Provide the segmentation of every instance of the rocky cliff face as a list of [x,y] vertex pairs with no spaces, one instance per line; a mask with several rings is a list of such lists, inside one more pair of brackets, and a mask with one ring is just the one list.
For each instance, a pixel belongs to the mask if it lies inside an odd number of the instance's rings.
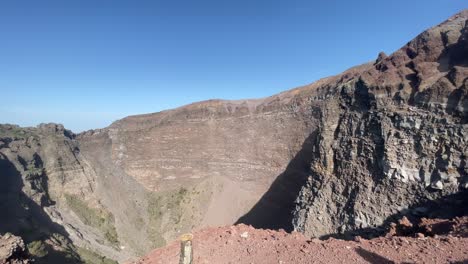
[[[0,125],[0,167],[2,182],[0,193],[0,233],[10,232],[16,235],[20,235],[25,241],[29,250],[38,263],[74,263],[85,262],[93,258],[104,259],[96,255],[95,251],[117,259],[122,258],[116,249],[118,245],[118,236],[114,226],[115,218],[100,202],[100,196],[95,192],[97,177],[94,171],[80,154],[78,144],[74,139],[73,133],[64,129],[62,125],[46,124],[33,128],[21,128],[10,125]],[[92,247],[92,251],[85,249]]]
[[354,78],[330,88],[330,95],[321,111],[319,131],[314,141],[310,175],[306,184],[301,190],[294,213],[294,228],[311,236],[321,236],[374,227],[383,224],[388,217],[414,209],[413,213],[425,214],[432,211],[427,201],[455,193],[468,187],[467,145],[468,137],[468,89],[467,84],[468,70],[468,29],[467,24],[468,12],[464,11],[445,22],[423,33],[390,56],[380,55],[378,60],[370,67]]
[[95,254],[123,261],[165,244],[182,233],[202,227],[245,223],[260,227],[301,231],[310,236],[324,236],[368,231],[383,224],[394,215],[408,213],[423,215],[431,213],[436,201],[450,200],[456,206],[444,212],[456,215],[458,192],[468,187],[467,148],[468,75],[467,26],[468,11],[464,11],[440,25],[425,32],[390,56],[380,53],[377,61],[352,68],[339,75],[320,80],[312,84],[263,99],[236,101],[212,100],[158,113],[127,117],[104,129],[91,131],[75,135],[61,126],[52,124],[31,128],[0,125],[0,173],[5,185],[0,185],[0,209],[9,214],[0,214],[0,233],[11,232],[22,237],[38,259],[48,262],[59,261],[102,263],[110,261]]
[[108,175],[117,169],[122,178],[135,180],[145,188],[146,198],[137,200],[146,211],[142,213],[142,222],[152,246],[160,246],[175,238],[181,233],[199,227],[233,224],[255,204],[300,148],[301,143],[316,125],[308,106],[301,98],[286,94],[261,100],[231,102],[217,100],[198,103],[177,109],[149,115],[129,117],[116,122],[107,129],[79,134],[80,150],[86,156],[93,168],[100,168],[100,175]]

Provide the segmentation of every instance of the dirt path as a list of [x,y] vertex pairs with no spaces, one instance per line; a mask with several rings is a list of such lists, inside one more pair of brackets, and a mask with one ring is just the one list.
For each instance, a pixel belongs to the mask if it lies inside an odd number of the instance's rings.
[[[296,263],[468,263],[468,234],[466,230],[468,218],[464,218],[464,223],[457,222],[455,227],[447,229],[449,233],[432,237],[427,237],[421,234],[416,237],[384,237],[368,240],[358,238],[354,241],[349,241],[330,239],[323,241],[316,239],[311,240],[298,233],[289,234],[281,231],[261,230],[244,225],[205,229],[195,233],[193,242],[194,246],[194,264],[214,263],[218,264],[227,263],[244,263],[248,264],[255,263],[273,263],[277,264]],[[155,250],[134,264],[177,264],[179,259],[179,243],[175,242],[166,247]],[[454,230],[458,232],[449,231]]]

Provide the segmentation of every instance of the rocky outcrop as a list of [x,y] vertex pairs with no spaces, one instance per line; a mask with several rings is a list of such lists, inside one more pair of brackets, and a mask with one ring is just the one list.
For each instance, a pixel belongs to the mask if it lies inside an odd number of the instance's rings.
[[25,264],[30,263],[29,255],[22,239],[21,238],[8,233],[0,237],[0,264]]
[[468,76],[467,27],[468,12],[464,11],[438,26],[428,30],[388,57],[380,56],[374,65],[349,81],[332,88],[333,93],[321,110],[321,121],[315,141],[310,176],[300,193],[294,213],[294,228],[311,236],[321,236],[368,229],[384,224],[389,217],[403,213],[431,213],[426,202],[453,194],[468,187],[467,147],[468,133],[468,89],[466,81]]
[[22,128],[11,125],[0,125],[0,167],[2,183],[0,187],[0,233],[9,232],[22,237],[36,262],[41,263],[78,263],[84,260],[78,252],[85,252],[88,256],[96,253],[86,251],[85,248],[91,248],[95,251],[115,259],[119,259],[120,253],[115,244],[118,238],[114,225],[114,220],[107,208],[100,204],[100,198],[95,191],[96,185],[96,175],[93,170],[80,155],[78,145],[74,138],[74,134],[59,125],[53,124],[43,124],[35,128]]

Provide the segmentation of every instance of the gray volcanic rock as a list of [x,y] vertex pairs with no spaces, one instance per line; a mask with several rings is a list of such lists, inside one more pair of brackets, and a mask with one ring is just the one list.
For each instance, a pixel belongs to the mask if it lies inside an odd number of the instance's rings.
[[[100,197],[95,192],[97,176],[80,155],[77,143],[74,139],[74,134],[64,129],[62,125],[50,124],[42,124],[35,128],[22,128],[10,125],[0,125],[0,172],[2,183],[0,187],[0,234],[8,232],[23,237],[34,258],[40,263],[76,263],[82,260],[78,252],[83,252],[88,248],[115,259],[128,258],[128,253],[123,257],[110,238],[117,240],[118,236],[115,230],[113,216],[105,207],[100,204]],[[95,254],[86,251],[89,256]]]
[[467,148],[468,134],[468,89],[466,81],[468,76],[467,27],[468,11],[463,11],[440,25],[428,30],[388,57],[379,59],[376,64],[348,82],[333,87],[333,94],[321,110],[321,124],[315,141],[311,166],[311,175],[299,195],[294,213],[294,228],[311,236],[321,236],[365,229],[383,224],[388,217],[401,213],[416,205],[455,193],[468,186]]

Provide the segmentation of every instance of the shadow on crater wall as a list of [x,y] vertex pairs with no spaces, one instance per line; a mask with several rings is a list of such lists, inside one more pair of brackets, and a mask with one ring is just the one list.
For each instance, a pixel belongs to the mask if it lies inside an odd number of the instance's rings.
[[[35,241],[44,241],[52,238],[57,240],[57,234],[64,238],[67,245],[61,245],[65,247],[73,243],[68,239],[69,235],[65,229],[60,225],[52,221],[42,208],[27,196],[22,190],[24,185],[22,176],[15,166],[4,155],[0,153],[0,181],[3,181],[0,185],[0,235],[8,232],[20,237],[24,240],[25,244]],[[46,257],[36,259],[34,263],[81,263],[79,257],[76,253],[69,251],[60,251],[47,244],[43,243],[44,249],[47,253]]]
[[289,163],[285,171],[276,178],[267,192],[261,198],[250,211],[240,218],[235,224],[241,223],[251,225],[256,228],[269,229],[283,229],[289,232],[293,230],[292,221],[293,216],[292,212],[295,206],[295,201],[301,189],[305,184],[310,174],[310,168],[313,155],[313,145],[318,132],[314,131],[303,143],[301,149]]

